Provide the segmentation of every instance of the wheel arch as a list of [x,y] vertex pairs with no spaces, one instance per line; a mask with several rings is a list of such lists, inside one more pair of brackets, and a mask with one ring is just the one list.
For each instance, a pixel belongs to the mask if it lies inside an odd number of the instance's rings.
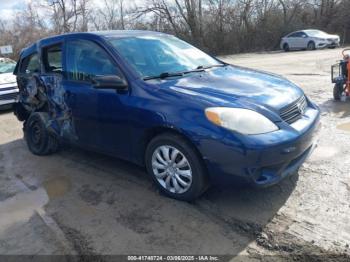
[[307,44],[307,49],[311,43],[312,44],[315,45],[313,46],[313,50],[316,49],[316,44],[314,40],[309,40]]
[[[186,141],[189,145],[191,145],[194,150],[198,155],[200,159],[204,162],[203,157],[198,148],[195,142],[182,130],[180,130],[172,126],[156,126],[158,127],[153,127],[147,130],[142,137],[137,150],[140,150],[141,154],[139,154],[139,158],[137,161],[140,165],[145,166],[145,155],[148,144],[157,136],[168,133],[168,134],[172,134],[180,137]],[[206,165],[202,166],[206,169]]]
[[285,51],[289,51],[290,49],[291,48],[289,43],[285,41],[283,42],[282,43],[282,49]]

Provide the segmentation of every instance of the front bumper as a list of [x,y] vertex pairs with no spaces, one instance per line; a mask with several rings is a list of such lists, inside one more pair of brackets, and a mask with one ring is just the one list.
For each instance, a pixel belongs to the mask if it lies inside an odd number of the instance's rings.
[[317,48],[324,48],[339,47],[340,45],[339,41],[335,40],[334,41],[330,40],[332,41],[327,41],[317,42],[316,45]]
[[12,84],[4,84],[0,86],[0,106],[3,106],[12,104],[18,101],[18,95],[19,91],[16,85],[17,84],[10,83]]
[[228,184],[239,180],[251,183],[259,187],[266,187],[277,183],[289,175],[295,174],[316,146],[317,135],[320,124],[319,120],[320,114],[318,108],[309,108],[304,117],[286,128],[282,128],[278,131],[249,138],[245,141],[235,139],[234,136],[229,136],[219,141],[206,140],[201,143],[200,150],[206,162],[208,171],[213,184]]

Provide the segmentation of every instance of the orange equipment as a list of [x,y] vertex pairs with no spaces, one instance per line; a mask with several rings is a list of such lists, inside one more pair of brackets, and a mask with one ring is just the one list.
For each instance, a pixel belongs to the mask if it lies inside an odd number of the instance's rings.
[[350,96],[350,48],[349,48],[342,50],[343,59],[338,63],[334,65],[333,64],[331,69],[332,77],[332,83],[335,83],[333,90],[333,95],[335,100],[341,100],[342,98],[346,99],[346,96]]

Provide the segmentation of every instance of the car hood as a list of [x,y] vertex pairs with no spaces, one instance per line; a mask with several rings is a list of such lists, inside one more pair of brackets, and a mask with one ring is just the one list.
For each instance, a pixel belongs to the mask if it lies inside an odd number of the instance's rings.
[[315,38],[330,39],[336,39],[340,36],[337,35],[327,34],[320,34],[313,37]]
[[191,95],[195,98],[205,100],[214,106],[223,106],[234,103],[242,105],[242,103],[253,104],[277,111],[295,101],[303,95],[303,91],[294,84],[281,76],[260,71],[234,66],[223,67],[212,69],[202,73],[193,73],[185,77],[169,80],[170,79],[159,81],[160,88],[167,88],[185,94]]
[[329,39],[337,39],[340,37],[338,35],[334,35],[328,34],[326,38]]
[[[11,73],[4,73],[0,74],[0,85],[5,84],[12,83],[16,83],[16,76]],[[1,89],[1,85],[0,87]]]

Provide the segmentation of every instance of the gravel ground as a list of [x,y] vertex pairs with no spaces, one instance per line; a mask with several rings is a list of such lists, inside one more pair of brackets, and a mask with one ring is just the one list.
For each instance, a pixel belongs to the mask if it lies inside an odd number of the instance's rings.
[[330,65],[341,58],[340,49],[281,53],[248,54],[222,57],[226,62],[281,74],[301,86],[307,95],[322,108],[322,128],[319,135],[319,145],[311,156],[296,175],[273,187],[265,189],[241,188],[212,188],[193,204],[175,201],[159,195],[146,173],[137,166],[98,154],[70,148],[48,157],[40,157],[30,154],[23,140],[21,125],[10,111],[0,112],[0,254],[72,254],[76,255],[117,254],[215,254],[238,255],[232,260],[290,260],[301,259],[350,261],[350,156],[350,101],[335,103],[332,99],[332,86],[330,82]]

